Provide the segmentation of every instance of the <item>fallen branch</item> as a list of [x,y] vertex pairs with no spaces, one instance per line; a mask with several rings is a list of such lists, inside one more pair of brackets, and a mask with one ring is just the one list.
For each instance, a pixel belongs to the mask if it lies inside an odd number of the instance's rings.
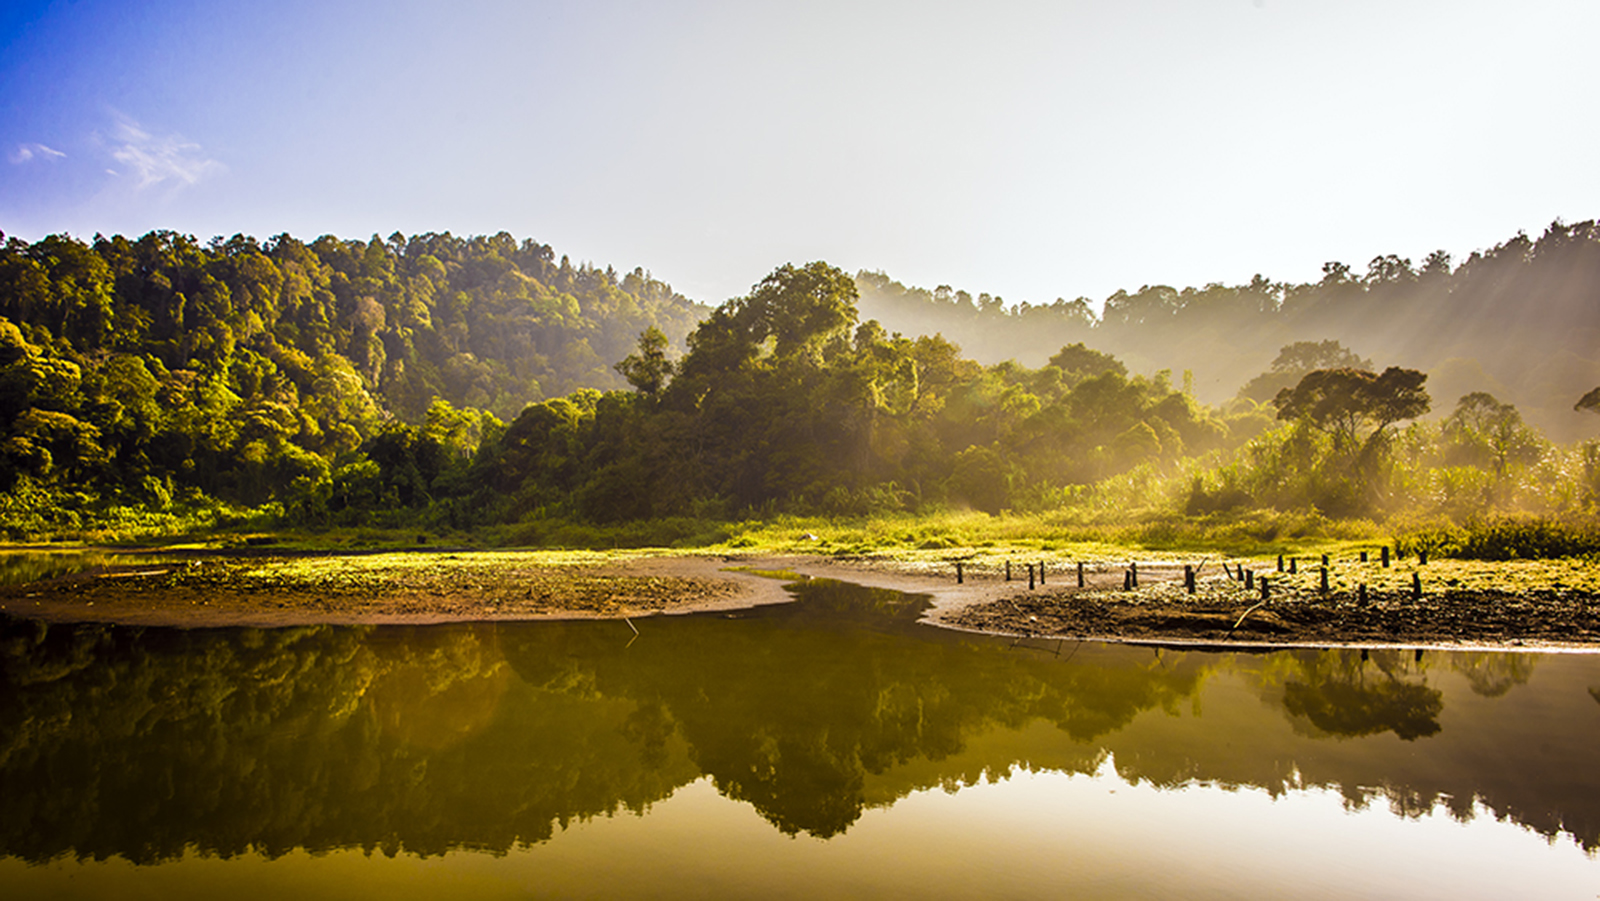
[[1266,601],[1261,601],[1246,609],[1240,616],[1228,633],[1229,638],[1237,630],[1248,615],[1266,604]]

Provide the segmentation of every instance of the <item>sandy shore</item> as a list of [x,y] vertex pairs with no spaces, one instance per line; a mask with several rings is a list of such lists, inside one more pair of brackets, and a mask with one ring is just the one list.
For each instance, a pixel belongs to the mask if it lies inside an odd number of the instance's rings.
[[436,551],[347,556],[180,556],[155,564],[105,566],[43,581],[0,587],[0,613],[50,622],[94,622],[186,628],[328,624],[421,624],[464,621],[642,617],[739,608],[791,600],[783,585],[795,578],[827,578],[930,596],[925,622],[987,634],[1211,646],[1402,646],[1600,649],[1600,599],[1586,593],[1552,591],[1500,596],[1481,591],[1431,594],[1372,593],[1364,603],[1346,593],[1280,592],[1266,602],[1213,569],[1192,594],[1183,591],[1180,565],[1141,564],[1138,591],[1124,591],[1125,570],[1119,566],[1090,566],[1080,590],[1074,569],[1065,568],[1032,587],[1020,568],[1008,582],[998,572],[967,570],[958,584],[953,565],[823,557],[633,556],[502,552]]

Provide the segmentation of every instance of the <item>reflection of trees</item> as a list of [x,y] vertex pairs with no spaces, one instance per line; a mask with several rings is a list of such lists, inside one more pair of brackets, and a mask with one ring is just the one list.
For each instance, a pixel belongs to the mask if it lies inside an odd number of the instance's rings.
[[1538,657],[1532,654],[1495,652],[1459,652],[1450,655],[1451,669],[1465,677],[1474,693],[1484,697],[1495,698],[1503,696],[1512,688],[1526,683],[1531,676]]
[[1331,682],[1314,685],[1290,683],[1285,686],[1285,707],[1291,714],[1305,717],[1325,732],[1348,737],[1370,735],[1392,730],[1399,737],[1407,741],[1435,734],[1440,730],[1437,718],[1443,706],[1441,693],[1424,685],[1401,682],[1390,677],[1382,677],[1373,684]]
[[[925,599],[819,579],[796,588],[804,603],[762,609],[708,628],[704,620],[665,618],[650,621],[643,639],[625,648],[615,627],[593,629],[577,623],[528,633],[522,643],[507,642],[508,659],[526,679],[552,679],[552,661],[581,660],[593,668],[593,684],[604,694],[638,698],[642,707],[658,704],[671,713],[698,764],[726,796],[749,802],[781,831],[826,837],[847,830],[867,805],[864,786],[867,777],[913,760],[941,760],[962,750],[968,736],[997,726],[1018,727],[1037,718],[1054,722],[1082,741],[1126,724],[1141,711],[1191,694],[1198,682],[1194,670],[1167,672],[1136,666],[1063,666],[1054,660],[1009,653],[996,644],[943,636],[944,640],[910,639],[903,633],[919,614]],[[558,677],[583,683],[585,676]]]
[[1358,737],[1393,731],[1399,738],[1409,741],[1439,733],[1438,717],[1443,708],[1443,693],[1420,682],[1406,681],[1407,667],[1397,652],[1383,651],[1370,655],[1354,651],[1336,651],[1299,656],[1302,678],[1287,680],[1284,685],[1284,707],[1292,716],[1303,717],[1323,732],[1344,737]]
[[640,810],[704,772],[730,797],[747,801],[782,831],[829,836],[847,829],[867,806],[865,779],[910,761],[940,760],[961,750],[969,735],[1044,718],[1086,738],[1129,721],[1142,709],[1188,695],[1196,685],[1195,673],[1152,672],[1134,665],[1081,666],[1006,651],[1003,645],[944,634],[929,640],[905,636],[923,602],[896,594],[815,582],[803,602],[726,619],[668,617],[650,620],[638,642],[618,623],[588,622],[411,629],[175,630],[42,626],[9,619],[0,622],[0,850],[39,861],[64,851],[153,862],[189,848],[220,854],[359,846],[427,854],[464,846],[497,850],[550,837],[556,824],[622,808]]
[[[715,617],[663,617],[640,621],[638,639],[620,622],[581,622],[392,629],[174,630],[51,626],[0,619],[0,854],[43,861],[63,852],[153,862],[193,849],[218,854],[352,847],[430,854],[460,847],[500,850],[549,838],[559,824],[621,809],[640,811],[703,773],[787,834],[837,835],[869,808],[919,788],[960,785],[1019,766],[1089,772],[1110,753],[1123,777],[1176,787],[1198,780],[1284,791],[1305,783],[1336,786],[1357,804],[1374,790],[1406,812],[1446,799],[1465,817],[1481,796],[1525,822],[1569,823],[1581,833],[1588,814],[1581,802],[1548,802],[1557,783],[1502,778],[1500,760],[1436,766],[1415,747],[1391,753],[1326,738],[1390,733],[1407,740],[1438,733],[1443,697],[1426,679],[1440,660],[1487,696],[1527,679],[1533,659],[1378,652],[1307,651],[1236,658],[1087,645],[1061,657],[913,625],[921,600],[819,580],[799,589],[804,602]],[[1198,698],[1202,675],[1232,689],[1207,693],[1205,724]]]
[[9,620],[0,623],[0,852],[43,861],[65,851],[98,859],[119,854],[139,863],[171,858],[190,848],[219,855],[357,846],[427,854],[462,846],[497,849],[548,838],[556,824],[622,808],[641,809],[695,776],[681,745],[657,749],[648,764],[625,727],[639,707],[631,702],[538,691],[510,678],[493,627],[374,631],[346,628],[193,631],[41,626]]

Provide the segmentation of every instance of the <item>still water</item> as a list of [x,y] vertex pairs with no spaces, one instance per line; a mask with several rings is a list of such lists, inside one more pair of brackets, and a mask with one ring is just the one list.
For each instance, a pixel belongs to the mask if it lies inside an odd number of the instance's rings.
[[56,897],[475,897],[1574,897],[1600,896],[1600,656],[1335,650],[1224,654],[980,638],[914,624],[924,598],[823,581],[797,586],[798,603],[727,614],[619,622],[484,624],[439,627],[174,630],[0,622],[0,897]]

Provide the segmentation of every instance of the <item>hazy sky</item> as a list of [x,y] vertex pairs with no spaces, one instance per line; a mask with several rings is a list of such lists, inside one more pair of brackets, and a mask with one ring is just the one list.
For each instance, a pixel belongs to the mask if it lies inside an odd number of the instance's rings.
[[435,231],[532,237],[579,261],[649,270],[691,297],[714,304],[743,292],[778,264],[821,259],[931,288],[940,284],[1036,303],[1156,284],[1316,279],[1325,260],[1347,261],[1360,274],[1382,252],[1420,259],[1437,247],[1461,257],[1523,231],[1600,216],[1600,117],[1593,63],[1600,1],[1118,0],[1042,3],[704,3],[106,2],[0,3],[0,231],[31,240],[52,232],[140,234],[159,227],[197,235],[366,236]]

